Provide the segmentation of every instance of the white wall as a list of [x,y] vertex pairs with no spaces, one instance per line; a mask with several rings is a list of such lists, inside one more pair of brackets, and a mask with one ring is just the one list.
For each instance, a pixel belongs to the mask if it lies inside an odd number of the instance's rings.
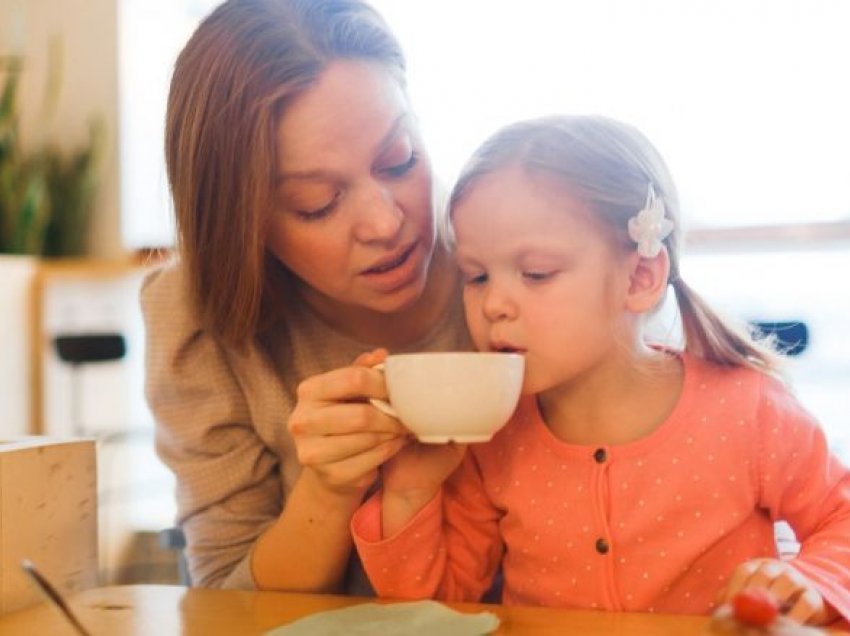
[[165,170],[163,144],[167,97],[172,71],[176,57],[202,17],[220,0],[118,0],[118,28],[120,76],[119,93],[121,137],[122,227],[123,244],[131,249],[136,248],[168,246],[174,243],[173,215]]
[[[24,147],[33,148],[45,139],[63,148],[72,148],[87,141],[89,121],[94,116],[102,117],[108,137],[93,221],[90,250],[93,256],[114,257],[122,255],[120,221],[118,153],[118,102],[116,0],[0,0],[0,55],[24,54],[26,65],[19,102]],[[61,91],[55,113],[46,119],[42,107],[48,68],[48,43],[53,35],[60,38],[64,49]]]
[[0,445],[3,440],[31,434],[31,345],[32,341],[31,298],[30,291],[34,283],[37,261],[33,258],[0,254]]

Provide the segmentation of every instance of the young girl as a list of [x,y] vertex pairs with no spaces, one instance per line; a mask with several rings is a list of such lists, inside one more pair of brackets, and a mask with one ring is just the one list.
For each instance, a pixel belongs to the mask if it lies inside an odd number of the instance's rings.
[[[776,377],[778,359],[769,349],[722,322],[687,285],[679,273],[678,197],[664,162],[648,140],[634,128],[602,117],[551,117],[514,124],[497,133],[471,158],[449,200],[457,257],[465,276],[464,309],[475,344],[480,350],[522,352],[526,361],[524,396],[512,420],[488,443],[467,447],[411,445],[383,467],[383,489],[364,504],[352,520],[355,541],[374,587],[384,597],[478,601],[501,566],[504,603],[693,614],[708,613],[745,586],[766,588],[785,604],[789,617],[820,625],[850,614],[850,474],[828,450],[822,430]],[[643,323],[662,301],[671,285],[682,317],[685,345],[681,352],[644,342]],[[773,531],[776,520],[786,520],[796,532],[802,551],[792,560],[779,559]]]

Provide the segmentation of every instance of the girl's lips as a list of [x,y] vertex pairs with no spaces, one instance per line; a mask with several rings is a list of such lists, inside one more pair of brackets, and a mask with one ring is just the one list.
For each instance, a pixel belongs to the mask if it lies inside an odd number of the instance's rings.
[[526,349],[519,348],[507,343],[497,342],[490,344],[490,350],[494,352],[505,353],[513,353],[524,354]]

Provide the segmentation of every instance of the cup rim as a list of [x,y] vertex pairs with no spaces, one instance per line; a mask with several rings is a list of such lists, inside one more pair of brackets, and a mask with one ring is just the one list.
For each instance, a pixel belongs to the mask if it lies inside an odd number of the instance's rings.
[[470,357],[484,357],[491,358],[495,357],[524,358],[523,354],[512,352],[474,351],[424,351],[422,352],[415,352],[393,353],[388,354],[387,359],[392,358],[432,357]]

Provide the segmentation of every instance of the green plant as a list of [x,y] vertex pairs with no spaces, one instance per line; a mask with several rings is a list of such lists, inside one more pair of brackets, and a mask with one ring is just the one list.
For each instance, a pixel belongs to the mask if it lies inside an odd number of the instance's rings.
[[50,212],[44,238],[42,254],[46,256],[79,256],[85,253],[90,226],[91,213],[98,184],[98,169],[104,134],[101,123],[96,121],[90,125],[89,142],[85,147],[68,155],[55,151],[49,151],[45,157],[45,178],[50,206]]
[[[17,96],[23,65],[19,56],[0,57],[0,71],[5,77],[0,95],[0,253],[27,254],[54,256],[80,255],[84,253],[96,188],[104,135],[102,126],[98,121],[91,125],[88,143],[82,148],[66,154],[44,142],[29,156],[20,147]],[[44,112],[48,114],[56,100],[58,82],[56,73],[49,73]],[[56,67],[55,52],[52,67]]]
[[6,78],[0,98],[0,252],[19,253],[40,253],[49,213],[49,202],[43,161],[37,157],[27,158],[22,155],[19,143],[17,109],[17,94],[22,63],[19,58],[11,57],[2,59]]

